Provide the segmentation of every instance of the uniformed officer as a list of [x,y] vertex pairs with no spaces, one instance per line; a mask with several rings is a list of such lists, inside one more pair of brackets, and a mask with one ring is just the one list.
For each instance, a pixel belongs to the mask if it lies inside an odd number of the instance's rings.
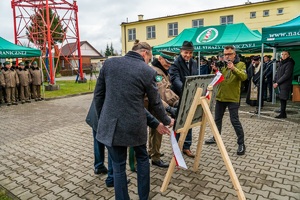
[[[20,90],[20,86],[16,86],[15,93],[15,98],[17,103],[18,101],[19,99],[20,101],[20,94],[19,96]],[[11,69],[15,70],[17,74],[18,70],[17,72],[18,66],[16,65],[16,61],[12,61],[11,63],[12,63]]]
[[2,86],[5,87],[7,103],[7,106],[10,106],[11,104],[15,105],[19,104],[16,102],[15,95],[15,90],[17,85],[19,85],[19,79],[17,74],[15,70],[11,68],[10,62],[8,61],[6,61],[4,65],[4,67],[2,71],[3,77],[2,81],[1,82]]
[[2,62],[0,62],[0,105],[1,104],[5,102],[4,97],[5,92],[4,94],[4,88],[2,86],[2,82],[1,81],[5,81],[4,80],[2,72],[3,66],[2,67]]
[[31,101],[29,99],[29,86],[31,82],[31,76],[29,72],[25,67],[23,62],[21,62],[20,64],[19,62],[19,67],[17,71],[17,73],[19,78],[20,86],[19,84],[20,91],[20,95],[21,103],[24,104],[26,102],[31,103]]
[[[157,72],[156,81],[159,93],[161,97],[163,104],[166,109],[171,115],[173,118],[176,113],[176,108],[179,102],[179,98],[171,89],[170,76],[169,78],[168,70],[171,65],[174,61],[175,54],[168,52],[161,52],[159,57],[154,59],[151,67]],[[154,165],[165,168],[170,165],[160,159],[161,154],[160,150],[162,139],[162,135],[158,133],[155,129],[150,129],[149,142],[149,154],[152,161],[152,165]],[[155,114],[149,106],[149,110],[155,117]]]
[[41,91],[42,79],[42,75],[41,71],[37,65],[37,63],[38,62],[34,61],[32,67],[30,68],[30,72],[32,80],[32,95],[36,102],[37,101],[41,101]]

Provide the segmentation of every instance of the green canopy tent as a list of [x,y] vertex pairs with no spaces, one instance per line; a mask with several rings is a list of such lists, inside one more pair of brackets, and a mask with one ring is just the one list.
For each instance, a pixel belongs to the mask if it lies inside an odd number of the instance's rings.
[[251,30],[243,23],[239,23],[237,24],[232,24],[215,26],[211,26],[195,28],[191,28],[185,29],[177,36],[171,40],[163,44],[153,47],[153,53],[156,54],[160,51],[164,50],[178,53],[182,44],[185,40],[192,41],[195,48],[195,52],[200,52],[206,54],[216,54],[223,51],[225,45],[234,45],[238,52],[249,53],[260,52],[261,48],[261,35]]
[[289,50],[291,51],[291,55],[298,65],[295,66],[293,75],[300,75],[300,50],[300,14],[299,16],[291,20],[281,24],[269,27],[262,28],[262,42],[268,46],[275,47],[276,49],[274,50],[283,50],[281,49]]
[[278,48],[283,47],[287,47],[296,46],[300,47],[300,16],[297,17],[287,22],[277,25],[269,27],[266,27],[262,28],[262,42],[267,45],[270,46]]
[[[284,23],[273,26],[267,27],[263,27],[262,30],[262,56],[263,58],[264,50],[264,44],[270,47],[274,47],[273,49],[273,53],[274,57],[276,54],[276,50],[280,49],[299,50],[300,48],[300,16],[297,17]],[[292,56],[296,62],[296,66],[295,66],[293,74],[294,76],[298,74],[300,75],[300,64],[299,51],[294,51],[294,57],[292,53]],[[274,90],[273,91],[272,103],[275,103],[276,98]],[[276,65],[274,62],[273,69],[273,78],[274,78],[276,70]],[[259,108],[259,113],[260,115],[261,101],[261,95],[260,93]],[[262,79],[261,80],[261,84],[262,83]],[[262,77],[262,73],[261,76]]]
[[37,57],[41,56],[41,51],[37,49],[26,47],[20,46],[12,43],[0,37],[0,58],[16,58],[33,57]]

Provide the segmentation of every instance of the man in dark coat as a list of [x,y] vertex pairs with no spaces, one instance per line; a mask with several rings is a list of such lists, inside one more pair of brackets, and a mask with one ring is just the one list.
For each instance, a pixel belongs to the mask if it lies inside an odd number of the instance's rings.
[[287,51],[283,51],[281,54],[282,61],[280,62],[275,76],[274,81],[273,87],[278,90],[281,107],[280,114],[274,118],[285,118],[287,117],[286,112],[286,107],[287,101],[290,95],[290,92],[292,88],[293,72],[295,61],[290,57],[290,53]]
[[[180,97],[181,97],[183,85],[185,80],[185,77],[188,76],[196,75],[198,74],[197,65],[196,61],[192,59],[194,48],[192,42],[186,41],[184,41],[182,46],[180,50],[180,54],[179,56],[171,66],[169,70],[170,78],[172,85],[172,90]],[[183,153],[190,157],[194,157],[190,149],[190,147],[192,143],[192,129],[190,129],[186,137],[183,147]],[[177,135],[177,139],[178,141],[180,135],[178,133]]]
[[[98,117],[97,115],[94,101],[92,101],[86,119],[86,123],[92,128],[94,143],[93,142],[94,150],[94,173],[97,174],[104,174],[108,173],[108,175],[105,181],[107,187],[114,187],[114,182],[113,173],[112,162],[110,157],[108,154],[108,169],[106,168],[104,164],[105,156],[105,145],[98,141],[96,138],[98,123]],[[151,129],[155,129],[157,132],[161,134],[169,130],[152,115],[145,109],[146,114],[147,118],[147,124]]]
[[147,137],[147,122],[144,107],[144,98],[147,93],[149,104],[154,110],[159,120],[165,125],[173,126],[175,120],[168,117],[163,106],[155,81],[156,72],[147,65],[152,57],[151,46],[144,42],[137,41],[132,48],[125,56],[106,60],[100,72],[95,89],[94,96],[96,111],[99,117],[96,139],[105,145],[112,160],[114,175],[114,180],[115,198],[120,199],[129,200],[126,172],[127,147],[133,147],[136,155],[137,165],[138,192],[140,200],[145,200],[149,198],[150,186],[150,171],[149,158],[146,147]]

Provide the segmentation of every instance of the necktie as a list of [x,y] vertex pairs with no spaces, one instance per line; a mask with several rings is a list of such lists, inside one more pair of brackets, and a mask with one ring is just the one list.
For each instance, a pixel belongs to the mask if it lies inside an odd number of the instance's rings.
[[186,62],[187,67],[189,70],[189,62]]

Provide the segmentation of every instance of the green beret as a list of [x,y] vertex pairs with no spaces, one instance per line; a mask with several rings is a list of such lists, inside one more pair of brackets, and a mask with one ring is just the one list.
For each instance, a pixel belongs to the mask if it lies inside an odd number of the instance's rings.
[[34,60],[33,65],[37,65],[37,62],[35,61]]
[[20,62],[19,65],[20,66],[24,66],[24,62]]
[[6,65],[10,65],[10,61],[7,61],[3,64]]
[[26,66],[27,65],[31,62],[27,60],[25,62]]
[[159,55],[165,59],[167,63],[172,64],[174,63],[174,59],[175,53],[166,51],[161,51]]

